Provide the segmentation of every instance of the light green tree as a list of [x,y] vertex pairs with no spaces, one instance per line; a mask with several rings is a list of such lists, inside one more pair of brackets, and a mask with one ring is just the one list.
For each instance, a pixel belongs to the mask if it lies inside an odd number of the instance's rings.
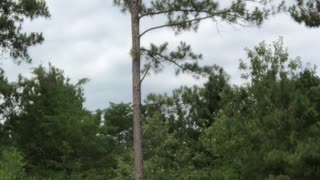
[[24,168],[26,164],[23,156],[22,153],[17,150],[13,148],[9,148],[2,151],[0,158],[0,179],[5,180],[19,180],[25,178],[25,175]]

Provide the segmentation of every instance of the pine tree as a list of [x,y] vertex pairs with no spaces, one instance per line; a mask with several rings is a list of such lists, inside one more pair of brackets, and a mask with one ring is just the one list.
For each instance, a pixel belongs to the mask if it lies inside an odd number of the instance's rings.
[[28,19],[32,20],[39,17],[44,17],[48,18],[50,15],[48,9],[44,0],[1,0],[0,3],[0,53],[9,54],[10,58],[11,57],[19,62],[22,60],[29,62],[32,61],[28,53],[28,48],[37,44],[41,43],[44,39],[41,33],[31,32],[33,33],[26,33],[22,31],[22,25],[25,20]]
[[297,2],[298,3],[294,5],[289,8],[289,11],[294,20],[300,23],[304,23],[307,27],[319,27],[320,25],[320,1],[318,0],[296,0]]
[[[132,47],[131,51],[132,59],[132,75],[133,97],[133,123],[135,166],[135,179],[143,179],[143,165],[142,142],[141,107],[141,83],[150,70],[154,70],[156,72],[160,71],[165,63],[171,63],[175,65],[177,73],[182,72],[191,72],[200,73],[197,61],[203,57],[199,54],[192,53],[191,46],[182,41],[175,51],[169,51],[167,41],[160,45],[151,44],[149,48],[141,47],[141,38],[152,31],[164,28],[170,28],[177,33],[189,30],[197,30],[202,20],[210,19],[215,22],[222,21],[232,24],[251,25],[260,25],[263,21],[272,11],[266,7],[267,0],[256,2],[249,0],[234,0],[226,5],[220,5],[220,1],[202,0],[153,0],[149,1],[137,0],[114,0],[114,3],[119,6],[124,12],[129,11],[131,15],[132,37]],[[161,25],[152,27],[140,32],[140,21],[145,18],[150,18],[162,15],[166,17],[167,21]],[[141,58],[145,59],[144,67],[142,70],[143,74],[141,78]]]

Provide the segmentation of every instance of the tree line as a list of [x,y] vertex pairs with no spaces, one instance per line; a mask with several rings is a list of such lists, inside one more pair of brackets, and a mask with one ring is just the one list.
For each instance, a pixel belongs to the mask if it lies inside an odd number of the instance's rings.
[[[320,107],[320,79],[313,66],[305,65],[297,58],[290,58],[281,39],[270,45],[264,42],[247,51],[248,59],[239,64],[245,82],[241,85],[231,85],[227,73],[220,66],[213,66],[209,77],[203,86],[183,87],[174,90],[168,94],[151,94],[145,99],[142,108],[144,146],[145,178],[151,179],[320,179],[320,151],[319,147],[320,135],[319,117]],[[132,103],[110,104],[108,108],[91,112],[83,107],[84,98],[82,86],[85,80],[72,84],[62,71],[51,66],[47,68],[41,66],[34,69],[32,78],[20,77],[17,82],[8,82],[2,70],[0,92],[2,96],[0,133],[1,151],[0,175],[2,179],[133,179],[132,120],[133,112]]]

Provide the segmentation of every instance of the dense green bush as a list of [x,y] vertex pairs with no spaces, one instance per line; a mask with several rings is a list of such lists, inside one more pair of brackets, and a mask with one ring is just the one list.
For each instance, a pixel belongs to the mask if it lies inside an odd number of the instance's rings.
[[22,153],[17,150],[13,148],[8,148],[10,149],[6,149],[1,152],[0,161],[0,179],[3,180],[19,180],[25,178],[25,172],[24,168],[26,164]]

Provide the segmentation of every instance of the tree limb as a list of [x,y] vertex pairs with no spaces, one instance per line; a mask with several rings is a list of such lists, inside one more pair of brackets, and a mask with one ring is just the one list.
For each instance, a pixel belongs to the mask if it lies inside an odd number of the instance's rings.
[[[155,55],[158,56],[163,59],[167,61],[172,63],[183,70],[187,70],[191,72],[196,73],[198,75],[204,76],[204,77],[206,76],[202,73],[198,71],[196,71],[193,69],[191,69],[182,65],[178,63],[174,60],[167,57],[161,54],[147,49],[142,48],[139,50],[154,54]],[[152,57],[155,58],[154,56]]]
[[146,71],[140,81],[140,85],[141,84],[147,75],[149,71],[151,68],[151,63],[149,63],[149,64]]
[[168,24],[166,24],[158,26],[153,27],[146,30],[140,34],[140,38],[144,35],[150,31],[163,28],[168,27],[178,26],[183,24],[190,23],[195,21],[199,21],[214,17],[215,16],[228,12],[226,11],[222,11],[218,13],[217,13],[202,17],[198,18],[196,18],[189,20],[176,23]]
[[192,12],[205,13],[210,14],[213,12],[205,11],[201,11],[193,9],[182,9],[178,10],[170,10],[153,12],[142,14],[141,14],[139,18],[141,19],[142,18],[148,16],[152,16],[161,14],[165,14],[173,12]]

